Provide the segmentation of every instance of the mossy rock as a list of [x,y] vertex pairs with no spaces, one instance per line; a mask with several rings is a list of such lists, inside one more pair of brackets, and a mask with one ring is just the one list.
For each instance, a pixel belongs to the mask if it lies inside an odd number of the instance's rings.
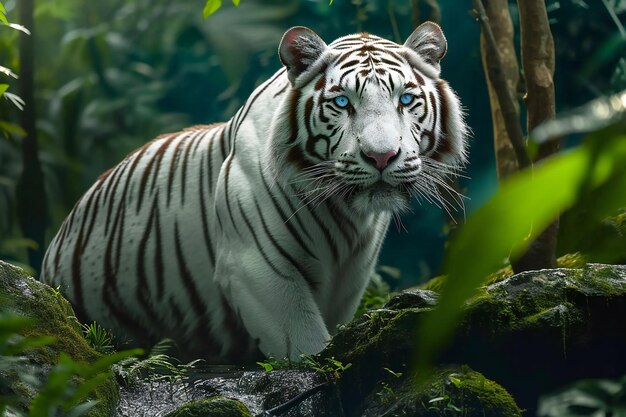
[[[556,263],[557,268],[579,269],[584,267],[588,262],[585,256],[580,253],[576,252],[574,253],[566,254],[557,258]],[[514,275],[513,268],[509,265],[507,265],[486,277],[482,284],[486,286],[502,281],[511,277]],[[445,275],[441,275],[432,278],[425,283],[419,286],[420,289],[440,292],[443,288],[447,278]]]
[[366,401],[366,409],[362,412],[362,417],[376,417],[382,415],[389,417],[408,417],[412,416],[427,417],[442,417],[454,415],[467,416],[498,417],[521,417],[521,411],[510,394],[502,386],[465,366],[459,368],[455,367],[448,367],[438,370],[427,384],[421,385],[411,378],[397,378],[392,376],[385,381],[379,381],[380,389],[372,393]]
[[[0,311],[6,314],[28,317],[34,320],[33,324],[20,333],[23,337],[51,336],[56,339],[55,343],[29,351],[25,354],[29,365],[41,378],[45,378],[48,370],[57,363],[60,353],[65,352],[75,361],[92,363],[103,356],[90,347],[82,335],[80,324],[76,321],[74,312],[68,301],[61,296],[59,292],[31,277],[21,269],[10,264],[0,261]],[[112,375],[95,390],[91,398],[98,401],[97,405],[88,414],[94,417],[113,415],[118,399],[118,386]],[[9,390],[25,399],[34,395],[15,378],[12,379],[16,382],[9,383]]]
[[214,396],[186,404],[180,407],[174,411],[166,415],[166,417],[248,417],[253,417],[250,412],[240,401],[219,396]]
[[[438,352],[441,363],[464,363],[502,384],[531,415],[541,394],[578,379],[591,377],[610,378],[620,377],[626,367],[626,320],[626,266],[590,264],[582,268],[533,271],[512,276],[480,289],[475,297],[465,304],[466,313],[454,337],[445,350]],[[414,351],[415,330],[425,313],[433,309],[422,300],[434,298],[432,291],[415,290],[395,296],[384,308],[369,312],[348,325],[336,335],[322,355],[353,365],[340,380],[344,405],[357,403],[377,389],[376,383],[385,377],[385,367],[400,372],[408,372],[408,365],[419,352]]]

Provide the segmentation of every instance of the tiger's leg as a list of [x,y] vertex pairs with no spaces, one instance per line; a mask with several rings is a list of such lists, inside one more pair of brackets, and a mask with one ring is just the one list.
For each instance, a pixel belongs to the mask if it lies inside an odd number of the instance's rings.
[[222,251],[218,260],[215,276],[227,300],[236,311],[249,334],[259,342],[259,348],[264,355],[299,361],[301,354],[314,354],[322,350],[331,338],[318,307],[306,282],[299,277],[288,279],[276,275],[267,265],[256,250]]

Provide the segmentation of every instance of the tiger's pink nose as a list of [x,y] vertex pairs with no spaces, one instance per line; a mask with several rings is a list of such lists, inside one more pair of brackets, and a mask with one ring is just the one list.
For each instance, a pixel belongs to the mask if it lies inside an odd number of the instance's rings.
[[[384,170],[388,164],[390,159],[391,159],[397,155],[397,151],[391,151],[384,153],[378,153],[371,151],[366,154],[366,156],[374,160],[376,168],[380,171]],[[371,163],[373,161],[367,161]]]

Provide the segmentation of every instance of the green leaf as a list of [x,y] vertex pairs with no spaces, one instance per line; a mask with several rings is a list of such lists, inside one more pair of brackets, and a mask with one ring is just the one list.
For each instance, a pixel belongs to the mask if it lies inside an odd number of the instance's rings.
[[28,35],[32,34],[30,32],[27,28],[22,25],[17,24],[13,23],[8,23],[7,25],[11,28],[17,30],[18,30]]
[[259,365],[266,371],[264,372],[269,372],[273,370],[273,365],[269,363],[265,362],[255,362]]
[[0,314],[0,344],[7,340],[10,335],[17,333],[33,325],[34,321],[32,318],[21,316]]
[[234,4],[237,8],[239,6],[240,2],[240,0],[232,0],[233,6]]
[[16,79],[18,78],[18,76],[8,68],[3,66],[0,66],[0,73],[2,73],[10,77],[12,77]]
[[25,105],[25,104],[24,100],[20,97],[14,94],[7,91],[6,93],[5,91],[4,97],[13,103],[19,110],[23,110]]
[[0,84],[0,95],[1,97],[8,88],[9,88],[9,84]]
[[207,1],[203,10],[203,18],[205,19],[207,18],[217,11],[222,5],[222,1],[220,0],[207,0]]
[[97,403],[97,401],[90,400],[77,406],[71,410],[70,410],[66,416],[67,417],[78,417],[86,415]]
[[68,408],[73,407],[77,405],[90,394],[110,378],[113,375],[109,372],[104,372],[99,374],[98,374],[91,378],[81,382],[77,387],[71,399],[66,402],[66,407]]
[[462,385],[462,381],[458,378],[450,376],[449,375],[449,380],[455,387],[460,388]]
[[40,336],[38,337],[28,337],[21,340],[15,344],[10,346],[5,350],[3,354],[8,356],[17,355],[23,352],[40,347],[50,345],[56,342],[56,338],[52,336]]
[[27,135],[25,131],[21,126],[7,122],[3,121],[0,121],[0,131],[5,132],[9,134],[13,134],[21,138]]
[[114,353],[104,357],[95,362],[90,368],[89,371],[82,375],[86,376],[90,376],[100,372],[108,370],[109,367],[123,359],[131,357],[138,356],[142,355],[145,352],[141,349],[133,349]]
[[8,25],[9,23],[5,15],[6,15],[6,10],[1,1],[0,4],[0,22],[5,23],[3,24]]

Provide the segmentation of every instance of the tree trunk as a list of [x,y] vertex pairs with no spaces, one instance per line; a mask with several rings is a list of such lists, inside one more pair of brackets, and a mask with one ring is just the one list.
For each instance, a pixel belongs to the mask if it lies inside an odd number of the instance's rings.
[[491,27],[491,23],[484,6],[482,0],[473,0],[476,16],[481,25],[481,33],[485,41],[484,46],[486,51],[485,68],[489,82],[493,85],[490,90],[497,99],[498,108],[501,115],[506,134],[510,141],[511,146],[514,151],[518,168],[524,168],[530,165],[530,160],[524,144],[524,140],[519,118],[519,107],[515,98],[514,90],[511,90],[504,72],[504,65],[501,59],[497,41]]
[[20,60],[20,94],[26,104],[22,113],[22,125],[26,133],[22,143],[23,169],[17,185],[17,197],[18,219],[24,237],[32,240],[37,244],[36,248],[28,250],[29,264],[38,271],[41,265],[43,255],[47,214],[47,201],[45,196],[43,176],[38,154],[36,123],[36,114],[34,94],[34,39],[36,31],[34,24],[34,0],[19,0],[18,4],[20,23],[31,31],[30,37],[20,32],[19,54]]
[[[486,14],[495,39],[500,57],[502,75],[513,98],[511,105],[515,113],[515,119],[519,121],[519,104],[515,97],[519,80],[519,69],[513,41],[514,29],[508,6],[508,0],[490,0],[484,4]],[[496,61],[486,38],[484,29],[481,33],[481,54],[489,95],[494,136],[494,148],[498,178],[501,180],[518,171],[519,168],[511,139],[508,133],[493,82],[488,75],[494,72],[494,69],[489,69]]]
[[[530,132],[545,120],[555,119],[555,104],[553,75],[555,67],[554,52],[554,45],[544,0],[518,0],[520,18],[521,46],[522,61],[526,82],[527,93],[525,98],[527,110],[527,131]],[[556,249],[558,229],[558,219],[542,232],[530,246],[527,252],[512,265],[516,273],[523,271],[547,268],[554,268],[556,264]],[[557,152],[559,148],[559,141],[551,141],[540,146],[537,161]]]

